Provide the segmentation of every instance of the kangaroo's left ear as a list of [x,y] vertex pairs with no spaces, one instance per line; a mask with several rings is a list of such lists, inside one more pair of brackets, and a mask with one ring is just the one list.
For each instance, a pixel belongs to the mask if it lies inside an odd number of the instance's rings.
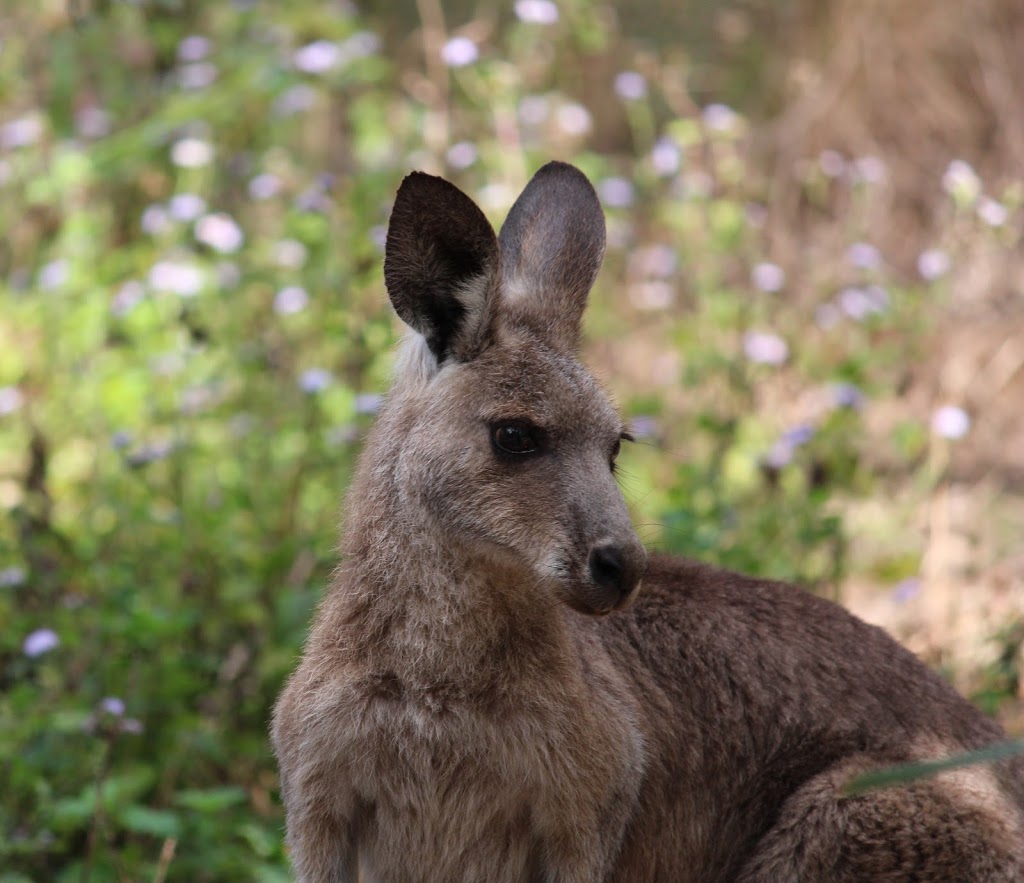
[[567,163],[549,162],[536,173],[514,204],[499,234],[502,265],[503,312],[532,326],[554,346],[571,351],[577,347],[584,307],[602,261],[606,239],[604,214],[595,190],[583,173]]
[[494,230],[476,204],[455,186],[441,178],[415,171],[404,179],[396,197],[388,229],[384,267],[385,283],[393,306],[402,320],[423,336],[439,364],[450,357],[464,362],[475,357],[486,344],[496,298],[499,250]]

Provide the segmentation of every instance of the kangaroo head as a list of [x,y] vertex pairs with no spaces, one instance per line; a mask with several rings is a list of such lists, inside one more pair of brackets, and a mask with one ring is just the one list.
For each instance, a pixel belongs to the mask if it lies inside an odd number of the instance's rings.
[[646,566],[646,554],[633,530],[614,476],[615,459],[625,433],[621,419],[596,381],[576,357],[582,313],[602,259],[605,241],[604,217],[594,190],[582,173],[567,164],[551,163],[539,170],[515,203],[498,237],[478,207],[465,194],[443,179],[416,172],[404,179],[396,199],[387,236],[385,278],[392,305],[412,331],[399,364],[385,425],[378,427],[391,447],[390,465],[403,519],[423,523],[449,546],[483,554],[519,580],[526,580],[580,611],[603,614],[630,603]]

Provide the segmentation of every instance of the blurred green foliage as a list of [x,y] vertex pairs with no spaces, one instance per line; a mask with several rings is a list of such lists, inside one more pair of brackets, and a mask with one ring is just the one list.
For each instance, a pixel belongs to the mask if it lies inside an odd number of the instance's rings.
[[[113,2],[32,4],[18,0],[5,12],[0,69],[0,271],[0,721],[0,881],[288,880],[275,772],[265,731],[273,699],[294,664],[312,611],[333,569],[339,504],[361,439],[385,386],[396,329],[382,291],[381,244],[393,192],[412,167],[445,174],[478,198],[497,223],[530,172],[551,157],[572,158],[594,179],[609,213],[610,248],[588,325],[595,355],[624,341],[626,327],[643,354],[609,380],[644,443],[623,458],[624,487],[649,542],[743,569],[836,591],[847,564],[840,500],[873,490],[863,462],[863,401],[898,382],[898,366],[920,341],[919,306],[939,288],[892,278],[871,256],[820,280],[821,302],[787,302],[785,273],[769,261],[762,203],[769,184],[744,157],[745,120],[722,105],[676,114],[664,96],[675,84],[627,69],[605,84],[607,107],[586,107],[577,95],[591,68],[619,45],[609,10],[587,0],[516,3],[516,17],[453,36],[425,11],[426,69],[406,39],[339,2]],[[893,454],[910,463],[924,454],[928,430],[911,422],[892,438]],[[851,178],[850,242],[861,238],[856,203],[870,198],[871,180]],[[801,185],[810,204],[838,184],[814,167]],[[659,384],[645,391],[628,379],[665,364]],[[893,580],[914,574],[917,562],[900,559],[889,570]],[[601,152],[602,139],[630,149]],[[810,396],[810,408],[781,407]]]

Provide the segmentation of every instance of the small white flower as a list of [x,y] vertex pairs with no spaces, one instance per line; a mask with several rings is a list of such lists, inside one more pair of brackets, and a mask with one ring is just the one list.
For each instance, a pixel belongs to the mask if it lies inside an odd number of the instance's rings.
[[714,103],[703,108],[701,116],[704,124],[709,130],[717,132],[728,132],[734,129],[738,121],[738,116],[733,109],[722,103]]
[[614,90],[619,97],[627,101],[635,101],[643,99],[647,94],[647,81],[643,75],[634,71],[623,71],[616,76],[614,82]]
[[10,414],[20,409],[24,403],[24,394],[17,387],[11,386],[0,387],[0,415],[5,415]]
[[629,180],[619,177],[610,177],[599,182],[598,189],[601,199],[607,206],[622,208],[630,206],[634,200],[634,186]]
[[559,107],[556,113],[556,121],[559,128],[566,134],[572,136],[582,136],[588,134],[592,128],[592,117],[588,110],[580,103],[570,102]]
[[288,286],[278,291],[274,299],[273,309],[278,315],[291,315],[302,311],[308,305],[309,299],[308,293],[301,286]]
[[476,61],[479,55],[479,50],[475,42],[464,36],[457,36],[448,40],[442,49],[442,60],[450,67],[461,67],[469,65]]
[[784,285],[786,277],[783,269],[776,264],[768,262],[762,262],[755,265],[751,272],[751,281],[754,287],[764,292],[773,293],[780,291]]
[[957,159],[951,162],[944,173],[942,180],[943,189],[961,205],[968,205],[973,204],[981,193],[981,181],[974,169],[965,161]]
[[662,177],[667,177],[676,173],[681,166],[682,156],[680,148],[671,138],[663,137],[657,140],[651,151],[651,162],[656,174]]
[[204,286],[204,275],[200,268],[193,263],[177,260],[162,260],[153,265],[148,275],[148,283],[151,289],[157,292],[170,292],[186,298],[198,294]]
[[333,379],[332,374],[325,369],[319,368],[312,368],[303,372],[299,380],[299,385],[301,390],[309,394],[314,394],[322,391],[328,387]]
[[750,331],[744,335],[743,344],[744,353],[750,361],[761,364],[779,365],[785,362],[788,357],[788,347],[784,340],[776,334],[769,332]]
[[478,152],[476,147],[473,143],[466,141],[461,141],[451,146],[447,152],[446,157],[448,164],[455,169],[465,169],[472,165],[478,159]]
[[948,273],[951,268],[951,260],[948,254],[940,249],[933,248],[926,250],[919,255],[917,263],[918,272],[925,281],[934,281]]
[[291,269],[297,269],[305,264],[308,254],[306,247],[296,239],[284,239],[274,244],[274,259],[279,266]]
[[987,225],[991,227],[1001,227],[1006,223],[1009,213],[1006,207],[1001,203],[990,197],[985,196],[980,199],[977,206],[977,213],[980,219]]
[[211,45],[209,38],[199,35],[191,35],[184,38],[180,43],[177,51],[178,59],[183,62],[196,62],[206,58],[210,51]]
[[525,23],[548,25],[556,23],[559,18],[559,12],[557,6],[550,0],[516,0],[514,7],[516,16]]
[[172,196],[168,203],[168,212],[173,219],[182,223],[193,221],[205,212],[207,207],[206,201],[198,195],[190,193],[183,193]]
[[58,647],[60,643],[59,636],[50,628],[40,628],[30,633],[24,640],[22,647],[23,653],[30,658],[36,658]]
[[174,164],[183,168],[198,168],[207,165],[212,161],[214,154],[213,146],[208,142],[198,138],[186,137],[175,142],[171,149],[171,159]]
[[323,74],[338,66],[342,60],[342,52],[340,47],[335,43],[325,40],[317,40],[300,48],[294,53],[292,61],[295,68],[305,73],[312,74]]
[[240,249],[244,243],[244,233],[234,219],[225,213],[216,213],[203,216],[196,223],[194,229],[195,239],[221,253],[234,253]]
[[971,426],[971,419],[962,408],[947,405],[936,410],[932,416],[931,425],[932,431],[939,436],[953,440],[962,438],[967,434]]
[[268,173],[264,173],[256,176],[249,182],[248,189],[250,195],[253,199],[260,200],[266,200],[271,198],[281,191],[281,181],[277,176]]

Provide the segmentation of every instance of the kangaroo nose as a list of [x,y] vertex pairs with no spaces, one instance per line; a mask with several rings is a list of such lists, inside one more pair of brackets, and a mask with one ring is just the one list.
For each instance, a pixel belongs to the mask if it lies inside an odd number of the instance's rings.
[[605,544],[593,548],[589,556],[589,570],[594,583],[607,590],[617,590],[624,594],[632,589],[633,585],[625,585],[625,575],[626,567],[622,550],[615,545]]

